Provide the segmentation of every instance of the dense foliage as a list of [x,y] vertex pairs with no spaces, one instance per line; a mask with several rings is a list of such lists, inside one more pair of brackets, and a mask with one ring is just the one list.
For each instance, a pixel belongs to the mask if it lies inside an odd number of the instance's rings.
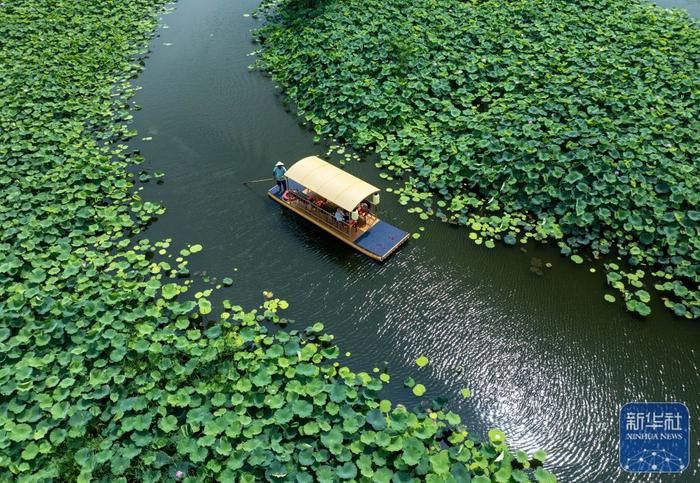
[[541,481],[555,481],[540,465],[545,455],[537,451],[531,464],[524,452],[509,452],[502,432],[491,429],[487,442],[475,443],[460,424],[460,417],[435,405],[414,413],[377,396],[388,376],[372,377],[332,363],[339,353],[320,323],[301,331],[269,330],[263,323],[278,322],[277,310],[287,305],[268,293],[260,311],[247,312],[224,301],[221,314],[211,306],[211,287],[190,295],[186,256],[203,248],[194,244],[173,257],[168,243],[133,239],[162,207],[138,199],[126,168],[140,159],[117,143],[134,134],[128,131],[130,80],[138,72],[162,2],[143,0],[96,2],[89,0],[11,0],[0,4],[0,226],[0,481],[148,481],[181,479],[189,481],[419,481],[527,481],[529,473]]
[[302,1],[273,2],[266,25],[258,33],[262,47],[260,66],[269,71],[320,135],[342,138],[356,148],[378,153],[379,165],[406,185],[398,191],[402,202],[423,202],[420,212],[470,226],[472,239],[492,247],[494,238],[512,244],[530,239],[556,239],[564,253],[580,264],[587,253],[597,258],[609,253],[624,256],[635,283],[625,283],[626,275],[608,264],[608,282],[623,293],[628,309],[644,315],[649,314],[647,285],[653,283],[674,313],[690,318],[700,317],[700,169],[700,28],[683,13],[660,9],[645,1],[613,0],[466,0],[360,0],[326,1],[308,9]]

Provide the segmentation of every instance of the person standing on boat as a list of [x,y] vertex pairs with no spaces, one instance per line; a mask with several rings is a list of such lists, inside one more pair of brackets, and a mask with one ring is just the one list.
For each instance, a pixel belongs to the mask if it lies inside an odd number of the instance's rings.
[[287,190],[287,181],[285,175],[287,170],[283,162],[277,162],[273,170],[273,175],[276,183],[280,191],[280,195],[284,194]]

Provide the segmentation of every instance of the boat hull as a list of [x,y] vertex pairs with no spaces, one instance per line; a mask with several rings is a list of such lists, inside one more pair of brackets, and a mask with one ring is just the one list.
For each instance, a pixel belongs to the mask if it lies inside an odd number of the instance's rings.
[[367,256],[378,261],[384,261],[404,243],[408,240],[409,234],[381,220],[375,224],[363,234],[354,240],[350,239],[342,233],[322,221],[317,219],[305,211],[292,205],[280,197],[281,195],[279,188],[275,186],[268,191],[268,196],[286,208],[292,211]]

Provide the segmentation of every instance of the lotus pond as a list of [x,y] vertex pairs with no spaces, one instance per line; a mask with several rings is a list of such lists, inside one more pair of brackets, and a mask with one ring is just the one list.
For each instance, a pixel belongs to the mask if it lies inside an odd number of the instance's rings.
[[625,263],[603,265],[611,291],[606,299],[613,302],[616,291],[629,311],[649,316],[651,293],[657,294],[678,317],[700,318],[700,182],[698,164],[700,136],[700,25],[684,11],[663,10],[649,3],[615,0],[563,2],[558,0],[499,1],[402,0],[275,2],[267,10],[269,23],[257,33],[262,47],[259,66],[268,71],[320,137],[338,138],[356,149],[374,153],[385,178],[401,182],[393,191],[422,215],[469,227],[474,243],[494,246],[494,239],[511,245],[549,239],[577,264],[621,254]]
[[[391,379],[387,371],[355,372],[337,362],[339,349],[320,323],[289,330],[276,328],[287,323],[277,315],[289,305],[266,291],[260,295],[259,310],[247,311],[226,299],[213,304],[213,291],[233,283],[227,276],[215,284],[205,277],[190,277],[187,258],[203,251],[200,243],[189,244],[176,252],[168,239],[152,242],[138,234],[165,209],[132,191],[134,178],[147,183],[151,174],[130,172],[143,158],[122,144],[137,133],[129,128],[134,88],[130,81],[140,70],[162,1],[97,2],[72,0],[59,2],[32,1],[0,3],[0,26],[3,81],[0,85],[0,177],[2,237],[0,243],[0,480],[4,481],[263,481],[435,481],[556,481],[542,466],[547,454],[508,450],[504,433],[492,427],[483,441],[476,441],[444,402],[433,401],[412,412],[380,396],[383,385]],[[422,384],[413,384],[413,393],[420,397]]]
[[[402,213],[394,198],[383,198],[388,219],[424,235],[381,267],[272,207],[259,190],[243,188],[240,181],[266,176],[271,159],[293,159],[322,150],[287,111],[268,79],[248,71],[253,1],[183,0],[161,26],[135,99],[145,109],[131,113],[132,78],[142,69],[128,57],[142,55],[157,12],[154,2],[131,0],[105,6],[80,1],[3,3],[0,8],[3,66],[10,74],[1,86],[0,131],[0,187],[2,191],[0,255],[0,392],[0,461],[5,479],[32,481],[41,478],[119,480],[195,479],[194,475],[326,481],[357,478],[408,480],[411,473],[436,479],[487,469],[502,481],[523,479],[518,467],[537,466],[548,450],[547,465],[564,481],[619,480],[615,450],[615,412],[627,400],[670,398],[686,401],[697,426],[699,328],[691,322],[655,314],[641,324],[617,306],[603,303],[601,282],[585,268],[561,263],[556,252],[540,246],[488,250],[468,243],[463,230]],[[370,181],[377,175],[372,163],[348,164],[348,169]],[[421,404],[415,413],[401,409],[441,395],[449,396],[448,406]],[[697,479],[698,452],[693,447],[693,466],[677,481]],[[493,427],[505,429],[510,445],[530,453],[506,450],[503,433]],[[552,477],[539,468],[533,476],[547,482]],[[276,298],[263,288],[274,289],[291,303]],[[143,195],[128,190],[135,180]]]

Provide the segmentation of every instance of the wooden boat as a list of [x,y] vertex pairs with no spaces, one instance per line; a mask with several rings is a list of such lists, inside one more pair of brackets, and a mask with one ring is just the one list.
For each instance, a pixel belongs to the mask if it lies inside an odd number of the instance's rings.
[[[280,187],[275,186],[268,190],[269,197],[366,255],[378,261],[384,261],[408,239],[409,234],[380,219],[377,215],[379,200],[379,189],[317,157],[311,156],[297,161],[286,172],[288,190],[282,194]],[[347,219],[338,219],[342,213],[347,213]]]

